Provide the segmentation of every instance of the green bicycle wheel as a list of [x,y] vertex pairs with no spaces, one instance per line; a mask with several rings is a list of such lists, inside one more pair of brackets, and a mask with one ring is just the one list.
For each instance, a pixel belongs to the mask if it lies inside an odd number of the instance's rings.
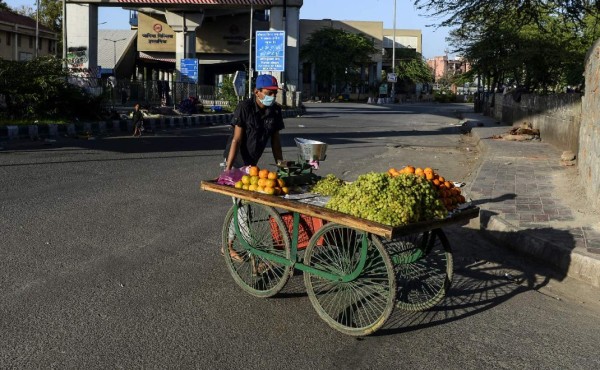
[[422,311],[432,308],[444,299],[451,284],[453,276],[453,261],[451,247],[445,235],[441,229],[399,237],[392,240],[381,240],[393,260],[397,281],[396,304],[398,308],[409,311]]
[[386,251],[378,240],[370,238],[366,233],[343,226],[330,223],[318,230],[311,238],[304,257],[304,264],[322,271],[341,276],[350,275],[359,265],[363,238],[368,238],[367,258],[363,269],[355,279],[348,282],[334,281],[304,271],[304,281],[310,301],[320,317],[331,327],[347,335],[362,336],[374,333],[386,322],[394,308],[396,287],[393,266]]
[[[227,266],[234,280],[243,290],[256,297],[270,297],[276,295],[286,284],[290,276],[291,267],[260,256],[246,249],[235,231],[234,218],[234,206],[226,214],[222,235],[223,254]],[[242,202],[238,209],[238,220],[241,236],[249,245],[258,250],[272,254],[290,260],[290,243],[287,231],[278,213],[273,208],[253,203]]]

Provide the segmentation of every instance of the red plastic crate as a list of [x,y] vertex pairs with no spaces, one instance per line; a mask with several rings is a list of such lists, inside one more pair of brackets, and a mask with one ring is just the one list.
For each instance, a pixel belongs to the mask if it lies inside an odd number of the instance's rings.
[[[323,226],[323,220],[318,218],[300,214],[298,230],[298,249],[305,249],[308,245],[310,239],[319,228]],[[293,233],[293,213],[288,212],[280,214],[282,220],[286,227],[288,233],[291,239]],[[270,218],[272,236],[277,243],[280,244],[279,236],[277,230],[277,225],[274,219]]]

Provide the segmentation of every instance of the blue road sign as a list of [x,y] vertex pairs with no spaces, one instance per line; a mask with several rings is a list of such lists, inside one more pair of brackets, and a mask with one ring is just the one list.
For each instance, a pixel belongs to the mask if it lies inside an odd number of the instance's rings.
[[272,72],[281,72],[285,70],[285,31],[256,31],[256,66],[255,70],[261,72],[269,71]]
[[192,58],[188,58],[186,59],[181,59],[181,82],[197,83],[198,79],[198,59]]

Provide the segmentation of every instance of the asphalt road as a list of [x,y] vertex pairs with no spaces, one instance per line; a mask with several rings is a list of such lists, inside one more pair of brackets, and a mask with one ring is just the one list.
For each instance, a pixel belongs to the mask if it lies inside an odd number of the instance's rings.
[[[599,368],[598,345],[600,341],[600,292],[571,280],[555,281],[548,270],[489,243],[477,230],[467,227],[446,229],[455,251],[455,282],[447,298],[437,307],[424,313],[407,313],[396,310],[384,328],[373,336],[356,339],[337,333],[320,320],[306,296],[301,274],[293,277],[279,298],[261,299],[250,297],[234,284],[218,251],[222,221],[231,201],[227,197],[198,190],[199,180],[217,177],[228,128],[219,126],[175,131],[163,131],[142,138],[116,137],[88,141],[63,139],[50,146],[25,144],[0,152],[0,368],[90,368],[354,369],[429,368],[433,369],[532,368],[538,369]],[[350,181],[362,173],[410,164],[435,168],[448,179],[468,182],[476,170],[480,153],[458,129],[460,111],[470,109],[465,105],[409,105],[388,107],[347,104],[313,104],[305,117],[287,119],[283,139],[285,158],[295,159],[294,137],[317,139],[331,144],[318,174],[334,173]],[[270,152],[263,157],[263,166],[273,163]]]

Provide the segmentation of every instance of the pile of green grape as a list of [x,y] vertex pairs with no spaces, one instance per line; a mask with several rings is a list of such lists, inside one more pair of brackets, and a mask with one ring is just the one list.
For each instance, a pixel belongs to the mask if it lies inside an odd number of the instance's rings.
[[396,177],[392,177],[385,173],[376,173],[372,172],[359,176],[355,182],[339,188],[326,205],[327,208],[365,219],[392,226],[399,226],[420,221],[447,217],[447,210],[439,199],[437,192],[433,185],[424,178],[410,174],[403,174]]
[[327,196],[332,196],[338,193],[340,189],[346,185],[344,181],[332,174],[329,174],[322,178],[312,187],[311,192],[314,193]]

